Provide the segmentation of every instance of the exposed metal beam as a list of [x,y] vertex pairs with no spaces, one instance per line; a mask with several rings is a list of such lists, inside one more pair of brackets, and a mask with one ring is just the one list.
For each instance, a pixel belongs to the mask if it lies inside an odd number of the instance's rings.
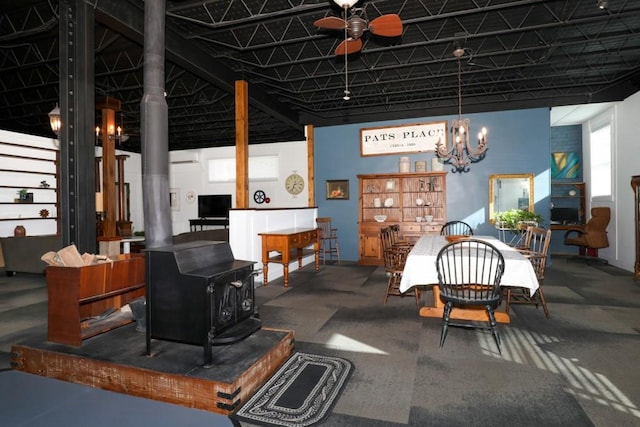
[[[233,94],[235,90],[235,81],[242,77],[208,55],[204,55],[194,42],[184,38],[170,28],[166,28],[166,56],[167,60],[174,62],[227,92]],[[143,40],[143,30],[144,12],[130,3],[124,3],[119,0],[101,0],[96,6],[95,15],[97,20],[141,45]],[[303,127],[298,120],[298,114],[285,105],[274,100],[272,96],[256,87],[251,85],[249,92],[249,102],[259,109],[296,129],[302,131]]]

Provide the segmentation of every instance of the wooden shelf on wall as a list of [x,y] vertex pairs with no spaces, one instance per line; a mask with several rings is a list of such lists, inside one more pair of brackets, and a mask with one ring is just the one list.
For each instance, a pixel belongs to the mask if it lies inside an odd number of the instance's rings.
[[[0,219],[2,223],[13,222],[19,224],[24,221],[52,220],[56,222],[56,230],[50,233],[55,234],[60,234],[59,212],[60,206],[60,198],[58,190],[59,180],[59,151],[53,148],[40,147],[19,143],[0,141],[0,159],[4,160],[4,167],[0,168],[1,179],[0,180],[0,194],[4,200],[15,198],[19,190],[25,189],[34,194],[36,201],[22,202],[0,202],[7,217]],[[50,211],[51,215],[46,217],[39,216],[37,210],[45,208]]]

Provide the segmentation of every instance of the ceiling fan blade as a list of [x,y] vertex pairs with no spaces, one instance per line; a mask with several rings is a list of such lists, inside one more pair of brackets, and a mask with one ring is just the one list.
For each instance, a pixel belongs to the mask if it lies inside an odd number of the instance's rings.
[[337,46],[335,53],[337,55],[342,55],[356,53],[362,49],[363,43],[361,39],[346,39]]
[[340,30],[345,28],[345,22],[343,19],[336,17],[327,17],[316,20],[313,25],[323,29]]
[[402,30],[403,28],[401,18],[396,14],[386,14],[388,15],[383,15],[371,21],[369,25],[369,29],[371,33],[379,36],[392,37],[397,37],[402,35]]

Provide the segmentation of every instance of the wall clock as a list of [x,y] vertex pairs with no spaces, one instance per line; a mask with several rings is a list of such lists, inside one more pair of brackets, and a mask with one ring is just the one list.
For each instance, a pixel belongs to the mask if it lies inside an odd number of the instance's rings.
[[195,202],[196,199],[196,195],[194,191],[188,191],[186,194],[186,201],[191,204],[191,203]]
[[286,178],[285,185],[287,192],[293,195],[298,195],[303,191],[305,184],[304,178],[297,173],[293,173]]

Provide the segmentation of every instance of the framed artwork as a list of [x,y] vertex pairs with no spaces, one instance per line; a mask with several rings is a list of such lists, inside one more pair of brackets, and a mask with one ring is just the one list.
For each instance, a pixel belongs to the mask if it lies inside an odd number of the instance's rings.
[[326,199],[337,200],[349,200],[349,180],[326,180]]
[[180,190],[176,188],[171,188],[169,193],[170,199],[170,206],[171,210],[175,211],[179,211],[180,209],[179,200],[180,202]]
[[551,179],[576,179],[579,175],[580,160],[578,152],[555,152],[551,154]]

